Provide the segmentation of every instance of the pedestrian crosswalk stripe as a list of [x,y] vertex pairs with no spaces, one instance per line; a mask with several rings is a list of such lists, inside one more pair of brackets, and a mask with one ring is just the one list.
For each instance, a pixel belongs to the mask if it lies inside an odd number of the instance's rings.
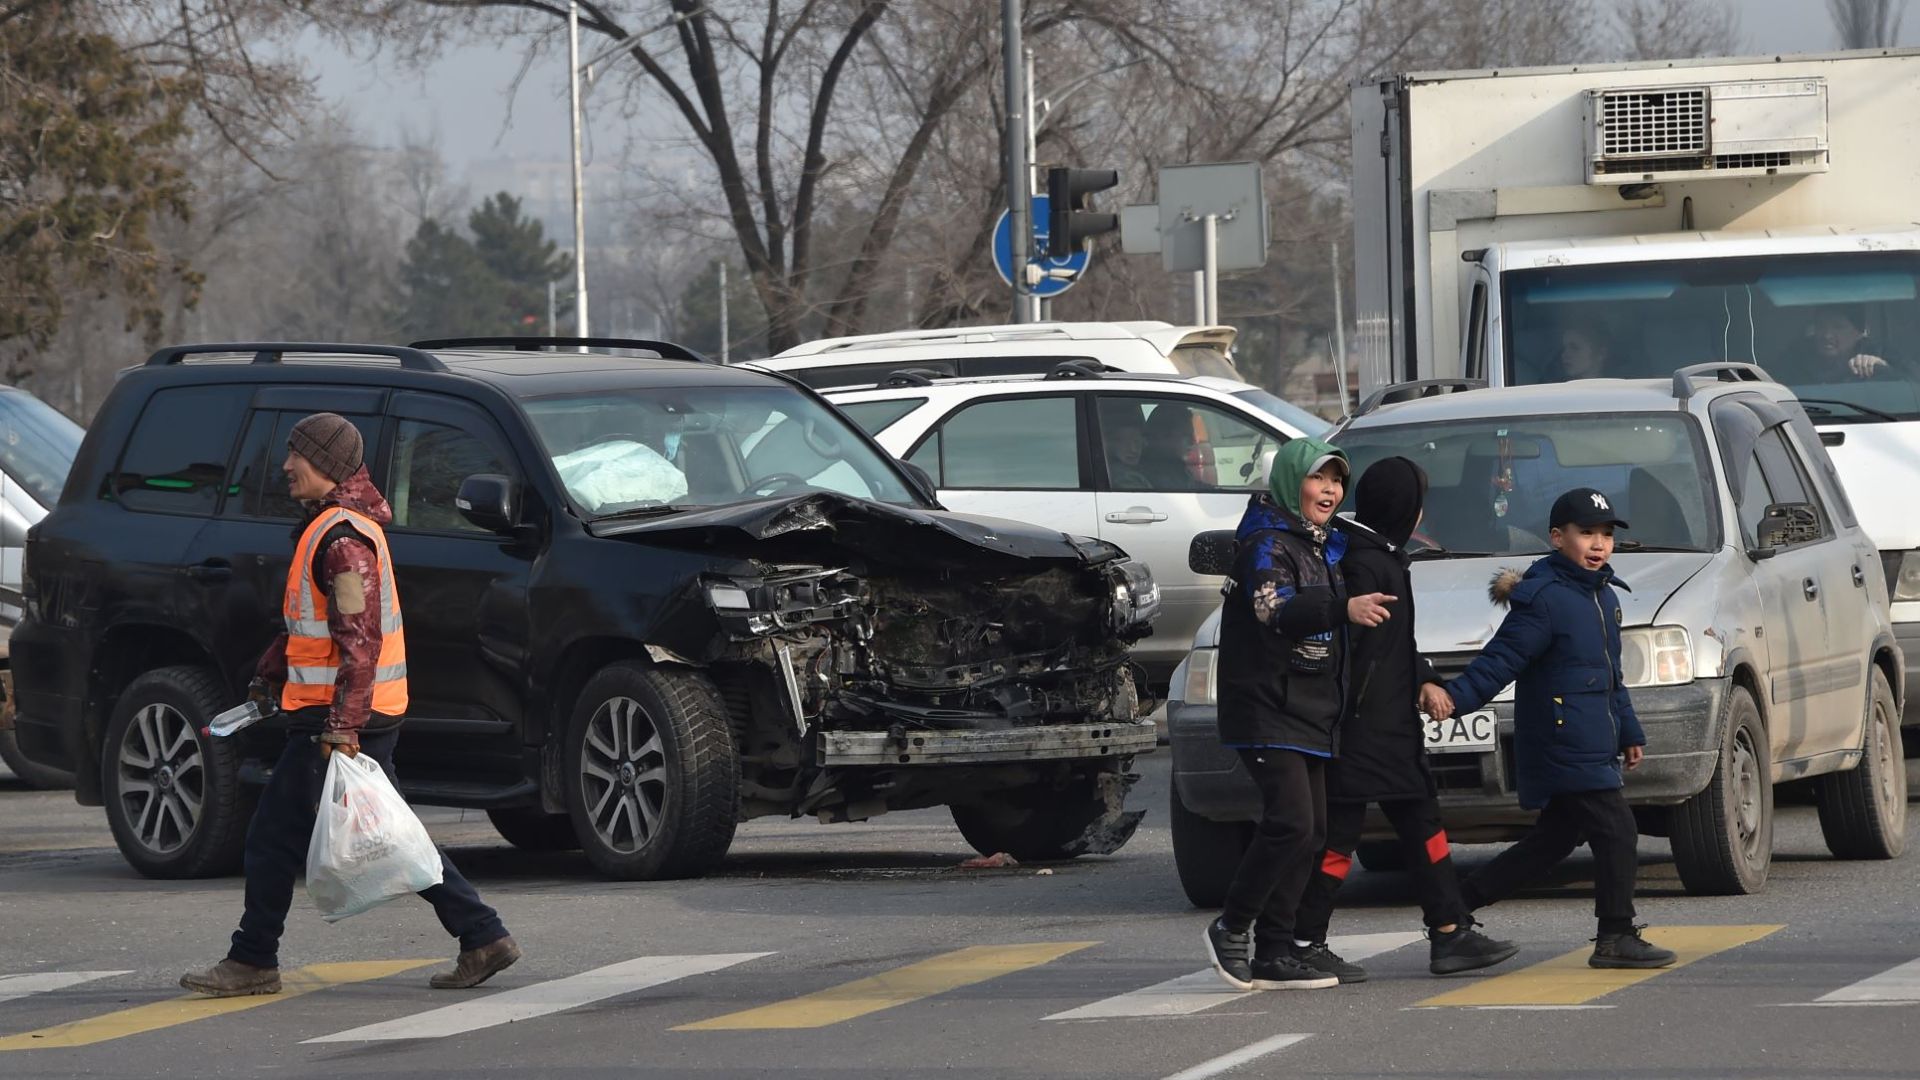
[[[1230,1001],[1246,1001],[1247,993],[1226,986],[1211,967],[1186,975],[1048,1016],[1048,1020],[1067,1021],[1162,1017],[1191,1015]],[[1371,934],[1335,936],[1327,943],[1333,951],[1354,962],[1398,949],[1422,938],[1419,932],[1392,932]]]
[[[1817,1006],[1856,1006],[1920,1004],[1920,958],[1828,993],[1811,1002],[1789,1003],[1794,1005]],[[0,982],[0,990],[4,990],[4,984]]]
[[1284,1034],[1267,1038],[1232,1052],[1188,1068],[1164,1078],[1164,1080],[1207,1080],[1258,1059],[1287,1048],[1309,1038],[1309,1034]]
[[565,1011],[697,975],[706,974],[773,954],[753,953],[641,957],[583,973],[494,994],[489,997],[307,1040],[309,1044],[441,1038]]
[[676,1031],[787,1029],[817,1028],[852,1019],[1037,966],[1094,945],[1099,942],[1058,942],[968,947],[873,976],[797,998],[677,1027]]
[[1649,929],[1644,936],[1652,943],[1675,951],[1679,957],[1673,966],[1660,969],[1592,969],[1586,964],[1592,950],[1581,948],[1512,973],[1495,977],[1419,1002],[1422,1007],[1501,1007],[1558,1005],[1580,1005],[1722,951],[1757,941],[1784,928],[1779,925],[1739,925],[1731,926],[1680,926]]
[[279,994],[220,999],[188,995],[69,1023],[0,1038],[0,1051],[87,1046],[259,1007],[335,986],[383,978],[436,963],[431,959],[316,964],[282,975],[283,989]]
[[87,982],[132,973],[131,971],[71,971],[0,975],[0,1003],[61,989]]

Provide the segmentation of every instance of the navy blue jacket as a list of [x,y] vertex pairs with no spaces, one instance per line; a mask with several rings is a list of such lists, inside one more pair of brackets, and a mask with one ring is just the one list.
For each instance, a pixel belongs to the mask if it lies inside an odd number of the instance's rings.
[[1337,566],[1346,550],[1347,536],[1335,530],[1314,528],[1264,495],[1253,496],[1238,528],[1235,565],[1225,592],[1219,647],[1218,729],[1223,744],[1234,747],[1283,747],[1322,757],[1332,757],[1346,691],[1346,590]]
[[1535,562],[1522,577],[1509,570],[1496,577],[1490,592],[1496,602],[1506,602],[1511,609],[1495,635],[1469,667],[1446,686],[1459,713],[1483,708],[1505,685],[1515,684],[1515,769],[1520,805],[1539,810],[1554,795],[1619,788],[1624,785],[1617,756],[1626,747],[1646,744],[1625,685],[1620,663],[1622,610],[1612,586],[1627,587],[1615,579],[1610,566],[1591,572],[1556,553]]

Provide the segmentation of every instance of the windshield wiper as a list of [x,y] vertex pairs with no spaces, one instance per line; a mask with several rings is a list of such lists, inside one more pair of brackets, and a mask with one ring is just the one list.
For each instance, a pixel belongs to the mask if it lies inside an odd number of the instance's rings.
[[1902,422],[1901,418],[1893,414],[1849,401],[1834,399],[1800,398],[1801,405],[1812,415],[1834,416],[1832,409],[1824,407],[1834,405],[1853,410],[1862,416],[1868,417],[1881,422]]
[[594,521],[602,521],[659,516],[684,512],[698,508],[690,505],[661,503],[655,503],[599,515],[593,518]]
[[1616,550],[1622,552],[1645,553],[1702,553],[1700,548],[1681,546],[1644,544],[1638,541],[1627,539],[1622,539],[1616,542]]
[[1498,557],[1506,553],[1483,551],[1457,551],[1434,545],[1409,553],[1409,559],[1414,560],[1454,558],[1475,558]]

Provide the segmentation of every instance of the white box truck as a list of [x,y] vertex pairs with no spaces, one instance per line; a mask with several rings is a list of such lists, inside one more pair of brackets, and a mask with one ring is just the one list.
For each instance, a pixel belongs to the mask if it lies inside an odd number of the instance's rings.
[[[1731,361],[1756,364],[1795,390],[1818,427],[1862,524],[1880,550],[1911,688],[1920,684],[1920,391],[1920,49],[1816,55],[1408,74],[1357,84],[1352,97],[1356,296],[1362,393],[1420,379],[1475,379],[1500,387],[1584,378],[1669,376],[1683,366]],[[1905,720],[1912,749],[1920,704],[1908,693]]]

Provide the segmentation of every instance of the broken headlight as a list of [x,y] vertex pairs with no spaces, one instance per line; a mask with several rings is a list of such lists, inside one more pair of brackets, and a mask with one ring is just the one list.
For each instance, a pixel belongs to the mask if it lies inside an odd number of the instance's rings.
[[846,616],[859,604],[865,594],[860,582],[838,569],[803,569],[752,579],[721,579],[708,581],[703,588],[707,603],[732,631],[757,636]]
[[1147,565],[1136,560],[1126,559],[1114,564],[1119,573],[1114,582],[1113,622],[1116,629],[1123,630],[1149,626],[1160,609],[1160,590]]

